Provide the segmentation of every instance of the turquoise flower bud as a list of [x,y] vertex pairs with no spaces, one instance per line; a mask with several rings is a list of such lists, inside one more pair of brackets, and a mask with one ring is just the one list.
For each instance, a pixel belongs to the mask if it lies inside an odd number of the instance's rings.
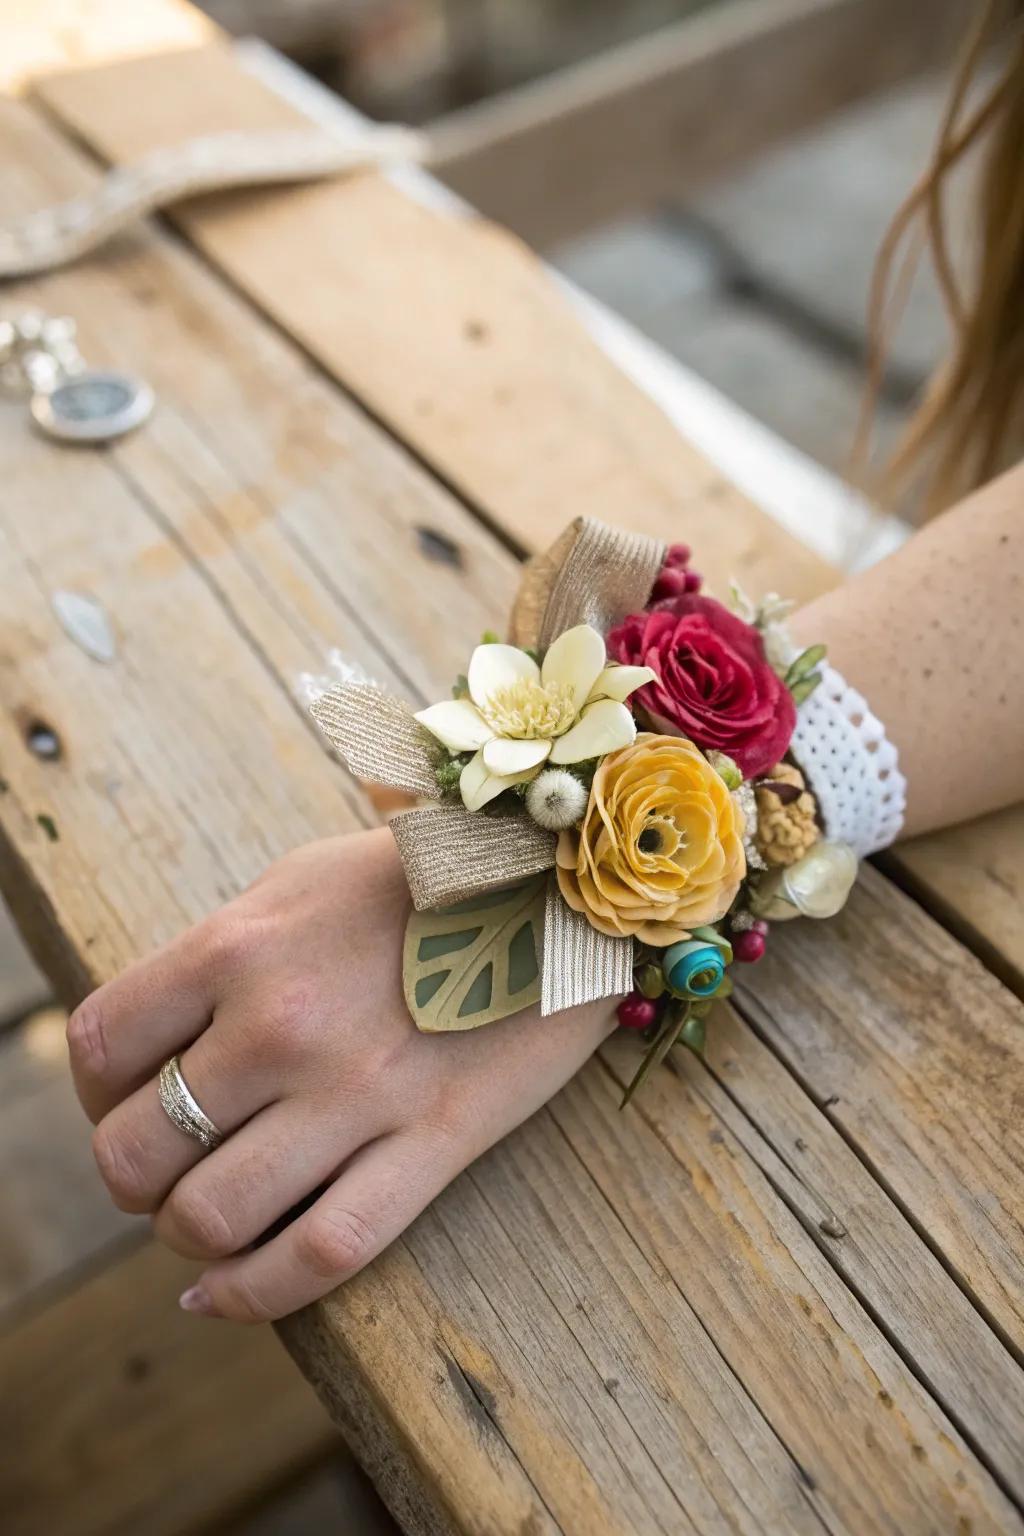
[[671,991],[679,996],[700,999],[713,996],[722,982],[725,971],[725,959],[720,945],[697,939],[677,943],[666,950],[662,962],[662,968]]

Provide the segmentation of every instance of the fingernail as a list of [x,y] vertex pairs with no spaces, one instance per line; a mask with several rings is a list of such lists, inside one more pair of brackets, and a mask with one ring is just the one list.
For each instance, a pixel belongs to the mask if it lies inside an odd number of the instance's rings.
[[179,1306],[185,1311],[212,1317],[220,1316],[211,1298],[202,1286],[196,1285],[185,1290],[179,1298]]

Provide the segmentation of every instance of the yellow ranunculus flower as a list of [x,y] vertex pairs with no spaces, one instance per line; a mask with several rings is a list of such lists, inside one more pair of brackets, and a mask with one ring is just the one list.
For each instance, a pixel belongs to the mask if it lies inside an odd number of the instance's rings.
[[688,937],[692,928],[718,921],[730,909],[745,873],[742,814],[721,777],[690,741],[675,737],[641,733],[633,745],[606,755],[596,770],[582,829],[561,832],[557,850],[557,875],[562,896],[571,907],[583,913],[597,930],[613,936],[632,935],[653,946],[666,946]]

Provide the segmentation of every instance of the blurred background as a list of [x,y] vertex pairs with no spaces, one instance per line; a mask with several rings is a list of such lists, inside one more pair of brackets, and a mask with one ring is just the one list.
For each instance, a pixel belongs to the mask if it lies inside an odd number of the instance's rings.
[[[851,56],[845,80],[832,80],[809,127],[766,154],[759,149],[759,110],[769,86],[716,104],[735,129],[723,174],[703,165],[701,139],[676,143],[677,166],[660,167],[657,205],[632,211],[625,186],[600,201],[601,221],[527,205],[544,200],[544,182],[523,190],[499,185],[519,169],[496,152],[487,211],[513,225],[560,270],[793,445],[833,471],[847,469],[861,392],[868,288],[873,259],[893,213],[927,162],[947,96],[948,62],[970,6],[928,0],[909,36],[898,6],[870,5],[874,23],[858,29],[857,46],[876,55],[866,70]],[[260,34],[371,118],[467,126],[471,136],[491,133],[486,106],[475,116],[463,110],[504,95],[525,111],[556,111],[559,88],[569,103],[633,67],[642,90],[644,43],[685,37],[672,23],[701,20],[698,47],[726,46],[737,6],[717,0],[208,0],[203,9],[236,36]],[[943,354],[948,335],[941,301],[926,263],[910,294],[882,387],[875,442],[880,455],[892,445],[924,380]],[[955,262],[969,255],[968,170],[952,185],[947,214]],[[762,14],[765,31],[812,7],[753,1],[738,9]],[[860,96],[860,80],[899,75],[898,85]],[[483,161],[468,178],[476,207],[489,169]],[[615,180],[615,167],[587,161],[580,173]],[[776,75],[771,91],[802,90],[798,67],[791,83]],[[518,112],[490,109],[496,135]],[[766,40],[766,72],[778,65]],[[453,182],[462,191],[463,167],[455,164]],[[620,196],[628,211],[613,214]]]
[[[746,413],[734,419],[740,455],[749,420],[774,434],[777,453],[839,477],[847,467],[863,385],[866,307],[872,264],[887,223],[927,161],[948,92],[949,64],[969,6],[946,0],[703,0],[205,0],[208,18],[237,38],[260,39],[303,71],[290,79],[344,100],[373,118],[427,125],[445,151],[441,177],[485,212],[511,224],[555,269],[685,366],[691,381]],[[63,1018],[0,909],[0,1125],[7,1176],[0,1184],[0,1377],[8,1369],[53,1427],[59,1473],[43,1445],[36,1459],[0,1473],[0,1521],[7,1536],[185,1536],[202,1530],[268,1536],[394,1530],[272,1336],[200,1330],[171,1311],[186,1266],[151,1249],[143,1225],[111,1210],[93,1170],[87,1134],[67,1081]],[[164,17],[170,46],[193,40],[194,13],[178,0],[0,0],[0,89],[19,92],[32,70],[150,45],[143,16]],[[877,417],[879,447],[890,445],[948,341],[942,306],[927,269],[912,289],[882,380]],[[970,259],[970,165],[954,184],[948,214],[957,262]],[[217,1475],[199,1483],[179,1474],[201,1442],[213,1446]],[[33,1502],[57,1475],[70,1490],[56,1519]],[[738,46],[746,50],[742,71],[715,65]],[[821,17],[844,32],[808,42]],[[27,1397],[11,1394],[9,1411],[24,1412]]]

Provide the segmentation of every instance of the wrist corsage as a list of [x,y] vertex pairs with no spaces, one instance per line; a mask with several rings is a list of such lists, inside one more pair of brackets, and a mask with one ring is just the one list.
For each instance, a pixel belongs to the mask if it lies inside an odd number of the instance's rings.
[[447,698],[415,713],[367,681],[350,678],[314,691],[310,710],[352,773],[425,801],[390,821],[413,896],[402,958],[405,997],[417,1028],[430,1032],[476,1028],[540,1002],[542,1014],[617,995],[620,1025],[643,1033],[649,1046],[623,1102],[676,1044],[702,1052],[710,1006],[731,992],[730,966],[762,958],[771,923],[799,915],[828,918],[845,904],[860,858],[893,840],[902,822],[905,785],[883,728],[815,646],[798,653],[784,629],[787,605],[773,595],[755,607],[736,587],[727,606],[704,592],[687,550],[578,518],[549,552],[526,567],[507,642],[486,634]]

